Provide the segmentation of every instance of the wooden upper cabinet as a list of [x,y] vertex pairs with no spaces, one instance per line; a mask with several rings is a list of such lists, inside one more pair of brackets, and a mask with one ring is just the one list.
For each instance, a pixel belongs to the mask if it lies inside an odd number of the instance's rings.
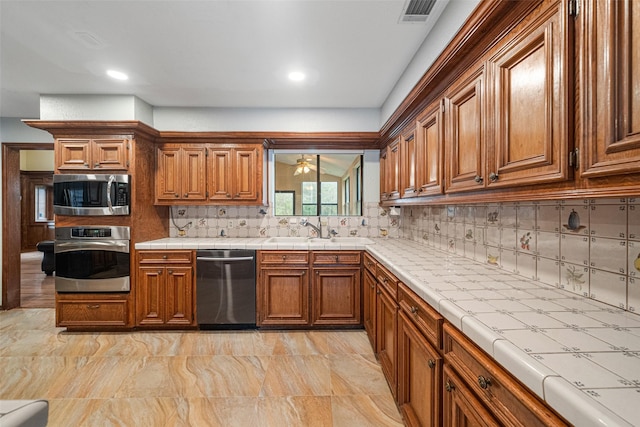
[[206,187],[205,170],[206,149],[202,147],[190,147],[177,144],[166,144],[159,148],[157,152],[156,179],[156,202],[163,204],[179,201],[180,203],[199,202],[206,200]]
[[208,164],[208,200],[215,201],[250,202],[257,203],[260,199],[260,195],[262,179],[262,147],[255,146],[238,146],[234,148],[210,148]]
[[443,193],[442,170],[444,139],[444,131],[443,116],[444,100],[438,100],[425,109],[425,111],[418,117],[416,133],[416,184],[418,195],[424,196]]
[[485,181],[487,188],[565,181],[570,177],[568,157],[571,122],[573,115],[569,88],[572,75],[572,58],[570,46],[573,42],[569,28],[573,19],[569,17],[565,3],[557,1],[551,4],[544,3],[510,33],[516,36],[507,38],[487,60],[487,95],[488,103],[487,118],[491,121],[487,140],[491,142],[488,146],[487,164]]
[[387,171],[387,148],[381,150],[380,157],[380,200],[383,201],[388,199],[388,192],[386,175]]
[[416,125],[412,124],[403,132],[400,138],[400,153],[401,157],[400,162],[400,179],[402,192],[401,196],[404,198],[414,197],[418,195],[417,182],[417,178],[416,174],[417,170],[417,156]]
[[385,180],[384,187],[386,190],[387,200],[398,199],[400,196],[400,147],[399,143],[400,139],[398,138],[389,145],[386,152],[385,171],[384,175]]
[[474,190],[484,188],[485,135],[485,121],[486,111],[484,98],[485,86],[485,79],[484,64],[471,70],[461,77],[448,91],[445,98],[445,109],[446,121],[445,138],[448,150],[445,170],[446,180],[446,192],[452,192]]
[[120,138],[88,139],[64,138],[60,138],[56,140],[55,148],[56,168],[59,171],[76,171],[80,170],[85,171],[89,170],[122,171],[128,170],[130,161],[129,158],[131,140]]
[[587,178],[640,172],[640,30],[640,5],[635,0],[586,0],[579,19],[582,30],[582,36],[579,41],[581,55],[580,60],[582,75],[580,90],[582,97],[582,130],[583,140],[580,148],[582,161],[581,176]]

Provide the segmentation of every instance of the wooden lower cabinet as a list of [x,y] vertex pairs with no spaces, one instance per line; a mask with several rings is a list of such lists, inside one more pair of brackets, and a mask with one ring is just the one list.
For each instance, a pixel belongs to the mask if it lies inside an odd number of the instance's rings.
[[[451,393],[450,388],[459,393],[468,389],[477,399],[481,404],[472,404],[478,410],[481,405],[502,425],[526,427],[537,426],[566,426],[567,424],[541,400],[518,382],[512,375],[507,372],[472,342],[461,332],[450,324],[445,324],[443,329],[445,368],[453,370],[458,377],[455,381],[445,382],[445,393]],[[447,407],[447,402],[451,403],[451,399],[445,399],[445,414],[454,410]],[[448,424],[444,425],[461,425],[456,423]]]
[[376,281],[375,276],[369,269],[365,269],[363,273],[363,323],[365,330],[374,349],[376,348],[375,337],[376,309]]
[[136,325],[142,327],[186,327],[195,326],[195,300],[193,278],[192,251],[139,251],[138,256],[138,265],[136,285]]
[[309,301],[309,280],[308,267],[297,267],[262,267],[259,272],[258,305],[258,326],[305,326],[310,324]]
[[390,295],[386,289],[378,282],[376,293],[377,293],[376,306],[376,353],[383,372],[390,386],[393,396],[397,398],[397,337],[398,307],[394,297]]
[[356,326],[362,323],[361,302],[361,251],[260,251],[258,255],[258,327],[293,327]]
[[313,273],[313,310],[312,325],[361,325],[361,306],[360,299],[361,285],[360,280],[361,272],[359,267],[351,268],[321,267],[312,269]]
[[56,296],[56,326],[61,327],[66,327],[70,330],[77,329],[110,328],[129,328],[131,325],[129,294],[64,294],[58,293]]
[[443,427],[488,427],[501,426],[498,422],[487,410],[461,379],[458,377],[450,366],[445,365],[443,371],[444,390],[443,405],[444,410],[443,417]]

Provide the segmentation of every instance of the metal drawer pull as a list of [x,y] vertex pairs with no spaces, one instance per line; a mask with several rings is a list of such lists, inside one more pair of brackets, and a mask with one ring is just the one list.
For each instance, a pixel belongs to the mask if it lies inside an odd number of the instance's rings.
[[428,366],[433,369],[435,366],[435,361],[433,359],[429,359],[428,362]]
[[410,308],[410,312],[415,315],[417,315],[418,309],[416,306],[411,306]]
[[168,274],[171,275],[173,275],[174,271],[172,270],[168,270]]
[[478,378],[478,382],[481,388],[483,389],[487,389],[491,384],[491,382],[489,378],[485,378],[484,376],[480,375]]
[[445,385],[445,390],[448,392],[452,392],[455,388],[455,386],[449,381],[451,380],[447,380],[446,384]]
[[92,305],[87,305],[86,307],[89,309],[96,309],[100,308],[100,304],[94,304]]

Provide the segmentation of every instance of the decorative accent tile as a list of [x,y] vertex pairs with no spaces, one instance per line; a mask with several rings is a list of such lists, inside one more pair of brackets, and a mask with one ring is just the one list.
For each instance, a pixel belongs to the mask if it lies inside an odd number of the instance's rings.
[[567,233],[589,235],[589,207],[586,203],[582,205],[565,205],[561,206],[561,233]]
[[561,271],[560,284],[560,288],[564,289],[570,292],[587,297],[589,296],[589,271],[588,267],[569,263],[561,262],[560,267]]

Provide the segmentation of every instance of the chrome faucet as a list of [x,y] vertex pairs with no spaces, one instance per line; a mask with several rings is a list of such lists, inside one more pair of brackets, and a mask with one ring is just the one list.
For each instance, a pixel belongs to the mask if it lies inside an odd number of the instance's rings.
[[322,224],[319,218],[318,225],[318,226],[311,224],[306,218],[302,218],[300,222],[301,225],[310,227],[315,230],[318,234],[318,238],[323,238],[322,233]]

